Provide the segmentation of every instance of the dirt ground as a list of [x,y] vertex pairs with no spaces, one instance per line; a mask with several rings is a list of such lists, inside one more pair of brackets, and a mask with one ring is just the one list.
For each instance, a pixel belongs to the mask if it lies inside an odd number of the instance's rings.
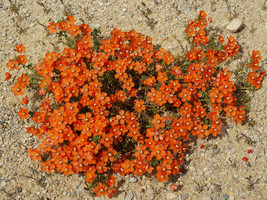
[[[50,21],[56,21],[69,14],[74,16],[78,23],[86,23],[93,27],[100,27],[103,36],[108,36],[111,30],[116,27],[125,31],[133,29],[145,35],[152,36],[154,44],[160,44],[175,55],[182,55],[189,47],[183,38],[184,30],[189,20],[195,18],[201,10],[205,10],[208,16],[212,18],[213,22],[208,28],[215,30],[224,37],[231,35],[235,37],[242,48],[240,58],[226,66],[230,70],[234,69],[241,63],[249,57],[248,53],[259,49],[263,58],[262,67],[267,71],[267,50],[266,46],[267,36],[267,0],[143,0],[11,0],[0,0],[0,120],[0,199],[32,199],[36,200],[55,199],[63,200],[71,199],[106,199],[104,198],[93,198],[86,189],[83,177],[78,175],[66,176],[54,173],[50,174],[41,172],[39,164],[29,159],[27,155],[27,148],[36,146],[38,142],[36,138],[26,133],[25,128],[32,122],[21,121],[16,114],[20,108],[20,97],[15,97],[10,90],[11,81],[5,82],[6,62],[14,57],[13,50],[15,44],[23,43],[27,49],[26,55],[30,63],[36,64],[49,51],[54,51],[57,47],[55,35],[48,35],[44,27],[48,25]],[[244,125],[228,124],[220,137],[210,140],[198,140],[192,147],[194,151],[186,156],[186,173],[182,174],[173,182],[159,183],[156,179],[143,176],[132,179],[128,177],[119,177],[123,182],[113,199],[129,200],[150,199],[167,200],[171,199],[206,200],[267,200],[267,164],[266,160],[267,142],[267,81],[265,80],[261,89],[252,96],[251,111],[248,116],[251,122]],[[229,33],[225,27],[236,17],[242,20],[244,25],[238,33]],[[175,182],[179,187],[177,191],[172,192],[169,186]],[[242,160],[245,155],[250,161],[246,163]],[[247,155],[247,149],[252,149],[253,153]],[[199,149],[201,144],[209,148]],[[22,72],[12,72],[13,75]]]

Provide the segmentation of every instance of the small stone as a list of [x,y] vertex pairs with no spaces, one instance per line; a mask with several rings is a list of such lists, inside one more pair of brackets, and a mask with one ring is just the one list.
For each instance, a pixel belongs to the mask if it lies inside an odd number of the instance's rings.
[[95,197],[94,200],[105,200],[104,196],[100,196],[102,197]]
[[157,4],[161,4],[162,2],[162,0],[155,0],[156,5]]
[[132,200],[134,196],[133,192],[129,191],[130,192],[127,192],[125,197],[124,200]]
[[96,28],[97,29],[101,27],[99,26],[101,25],[97,24],[92,23],[91,25],[90,23],[90,27],[93,29]]
[[22,191],[22,187],[18,187],[17,189],[18,193],[21,193]]
[[5,182],[7,181],[3,181],[1,184],[2,187],[5,187],[7,183]]
[[173,193],[167,193],[166,195],[167,199],[173,200],[171,199],[177,198],[177,195]]
[[25,15],[29,10],[30,9],[24,8],[23,10],[22,8],[22,11]]
[[234,174],[233,176],[236,180],[238,178],[238,174]]
[[229,199],[229,195],[227,194],[223,194],[222,198],[220,199],[223,200],[228,200]]
[[234,200],[234,196],[229,196],[229,200]]
[[137,180],[133,175],[131,178],[130,176],[130,182],[134,183],[138,181]]
[[148,194],[154,194],[154,191],[152,187],[150,186],[148,186],[146,192],[146,194],[150,195]]
[[40,182],[41,181],[45,182],[46,181],[46,177],[45,176],[41,176]]
[[213,149],[213,154],[217,155],[218,154],[220,150],[218,149]]
[[233,19],[231,23],[227,25],[226,29],[229,31],[234,33],[238,31],[242,27],[243,23],[241,19],[235,18],[237,19]]
[[119,200],[124,200],[125,198],[126,193],[124,192],[123,192],[119,194],[117,198]]
[[155,196],[154,194],[151,194],[147,197],[150,197],[148,198],[152,200],[156,197]]
[[184,194],[183,194],[181,198],[183,199],[181,200],[185,200],[188,199],[189,195],[188,193]]
[[210,197],[205,196],[201,199],[204,200],[212,200],[212,198]]
[[30,21],[33,22],[37,21],[36,20],[36,18],[32,17],[30,17]]
[[10,5],[6,4],[4,5],[3,6],[3,10],[6,10],[10,7],[8,6]]
[[122,10],[123,12],[127,12],[125,11],[128,9],[124,8]]
[[135,15],[131,12],[126,12],[126,15],[132,17]]
[[133,196],[132,200],[137,200],[137,196],[135,192],[133,192]]

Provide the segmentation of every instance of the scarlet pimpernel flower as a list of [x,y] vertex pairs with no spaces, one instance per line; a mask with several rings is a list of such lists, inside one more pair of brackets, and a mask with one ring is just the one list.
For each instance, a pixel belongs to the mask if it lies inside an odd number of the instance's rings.
[[[27,128],[27,133],[36,136],[40,142],[39,148],[29,148],[28,153],[32,160],[40,162],[42,171],[50,173],[54,171],[67,175],[80,173],[85,175],[85,181],[89,184],[96,196],[111,196],[116,192],[117,179],[115,174],[140,176],[146,174],[153,174],[161,182],[168,181],[170,176],[185,172],[182,166],[190,137],[216,137],[221,134],[221,126],[225,118],[229,118],[237,123],[243,123],[246,118],[247,105],[243,101],[239,101],[242,96],[239,92],[245,88],[259,89],[262,85],[266,74],[260,67],[261,56],[259,51],[253,50],[251,59],[240,71],[230,72],[223,62],[233,57],[239,53],[239,46],[235,38],[230,36],[225,39],[221,36],[210,37],[206,29],[208,22],[212,23],[212,19],[206,19],[207,14],[201,10],[196,20],[190,20],[185,31],[186,38],[191,45],[191,49],[181,58],[174,57],[171,53],[163,48],[153,45],[151,37],[145,36],[133,30],[125,31],[114,28],[110,34],[110,38],[99,41],[99,30],[90,28],[87,24],[77,25],[74,17],[69,15],[66,19],[56,22],[50,22],[46,29],[52,34],[56,34],[62,43],[68,45],[60,52],[55,52],[46,53],[44,58],[34,66],[27,64],[28,60],[25,55],[17,55],[14,59],[10,59],[6,66],[11,71],[25,68],[27,72],[13,78],[15,82],[11,89],[15,96],[26,94],[20,102],[25,108],[21,108],[18,114],[22,120],[30,118],[36,125]],[[27,95],[29,89],[36,90],[41,100],[39,108],[30,108],[31,95]],[[22,44],[15,46],[14,51],[20,54],[26,50]],[[6,72],[5,80],[9,80],[14,76]],[[232,78],[236,79],[235,83]]]

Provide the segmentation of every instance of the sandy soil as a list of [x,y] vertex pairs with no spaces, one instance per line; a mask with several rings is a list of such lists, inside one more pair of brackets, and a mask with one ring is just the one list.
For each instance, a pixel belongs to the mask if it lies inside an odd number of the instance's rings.
[[[262,65],[266,71],[267,12],[267,2],[263,0],[164,0],[146,0],[142,2],[138,0],[30,0],[0,0],[0,113],[0,199],[44,199],[94,199],[87,192],[83,177],[74,175],[68,177],[56,173],[49,174],[41,172],[39,165],[28,158],[27,153],[27,148],[37,146],[37,139],[26,134],[25,127],[29,126],[30,122],[20,121],[16,113],[20,108],[20,97],[14,97],[10,90],[10,82],[4,82],[6,69],[5,63],[14,56],[13,51],[15,44],[24,43],[29,62],[36,64],[49,51],[54,51],[57,46],[55,37],[47,34],[43,26],[47,26],[49,22],[60,19],[70,13],[77,19],[78,23],[84,22],[89,24],[93,27],[100,27],[103,36],[107,36],[114,27],[127,31],[132,29],[152,37],[155,44],[160,44],[175,55],[183,53],[188,47],[187,43],[183,41],[183,32],[189,19],[194,19],[200,10],[204,10],[213,21],[209,28],[215,29],[223,36],[234,35],[242,49],[241,58],[224,67],[232,69],[248,58],[248,52],[254,50],[260,50],[264,61]],[[156,199],[160,200],[171,199],[207,200],[226,199],[262,200],[267,199],[267,164],[266,159],[267,137],[267,81],[265,80],[261,89],[251,96],[252,100],[252,108],[249,115],[251,123],[243,125],[228,124],[221,137],[210,140],[198,140],[192,147],[194,151],[186,157],[188,163],[184,167],[188,173],[182,174],[172,182],[179,185],[179,189],[172,193],[170,189],[171,182],[166,183],[158,183],[154,178],[138,177],[134,180],[129,177],[123,178],[124,182],[113,199]],[[239,33],[229,33],[225,28],[233,18],[243,19],[244,27]],[[246,163],[241,159],[245,156],[250,160]],[[252,149],[253,153],[247,155],[247,149]],[[198,148],[202,143],[206,147],[202,149]],[[13,71],[12,75],[18,74]]]

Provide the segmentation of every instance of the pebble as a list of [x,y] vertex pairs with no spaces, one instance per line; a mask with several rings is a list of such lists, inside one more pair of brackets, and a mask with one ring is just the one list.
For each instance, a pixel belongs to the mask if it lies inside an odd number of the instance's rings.
[[149,199],[153,200],[155,197],[155,195],[153,193],[148,196],[149,198]]
[[239,177],[238,174],[234,174],[233,177],[236,179]]
[[238,31],[242,27],[243,23],[241,19],[237,18],[235,19],[233,19],[231,23],[227,25],[226,29],[231,32],[234,33]]
[[204,200],[212,200],[212,198],[210,197],[205,196],[201,199]]
[[36,21],[36,18],[32,17],[30,17],[30,21],[32,22]]
[[17,189],[18,193],[21,193],[22,191],[22,187],[18,187]]
[[229,199],[230,200],[234,200],[234,196],[230,196]]
[[40,180],[44,182],[46,181],[46,177],[45,176],[41,176],[41,179]]
[[181,200],[185,200],[188,199],[189,195],[190,194],[186,193],[184,194],[183,194],[181,198],[183,199]]
[[213,149],[213,154],[217,155],[218,154],[220,150],[218,149]]
[[5,187],[7,183],[5,182],[7,181],[3,181],[1,184],[2,187]]
[[161,4],[162,2],[162,0],[154,0],[156,4]]
[[125,198],[126,193],[124,192],[123,192],[119,194],[117,199],[120,200],[124,200]]
[[94,200],[105,200],[104,196],[100,197],[95,197]]
[[130,182],[135,183],[137,182],[137,179],[133,176],[130,177]]
[[132,200],[134,197],[134,195],[132,191],[128,191],[130,192],[127,192],[125,197],[124,200]]
[[228,200],[229,199],[229,195],[227,194],[223,194],[222,198],[219,200]]
[[167,199],[171,199],[170,200],[178,197],[177,196],[177,195],[173,193],[167,193],[166,195]]
[[137,200],[137,196],[135,192],[133,192],[133,196],[135,196],[131,199],[133,200]]
[[6,4],[3,6],[3,10],[7,10],[9,7],[10,6]]

